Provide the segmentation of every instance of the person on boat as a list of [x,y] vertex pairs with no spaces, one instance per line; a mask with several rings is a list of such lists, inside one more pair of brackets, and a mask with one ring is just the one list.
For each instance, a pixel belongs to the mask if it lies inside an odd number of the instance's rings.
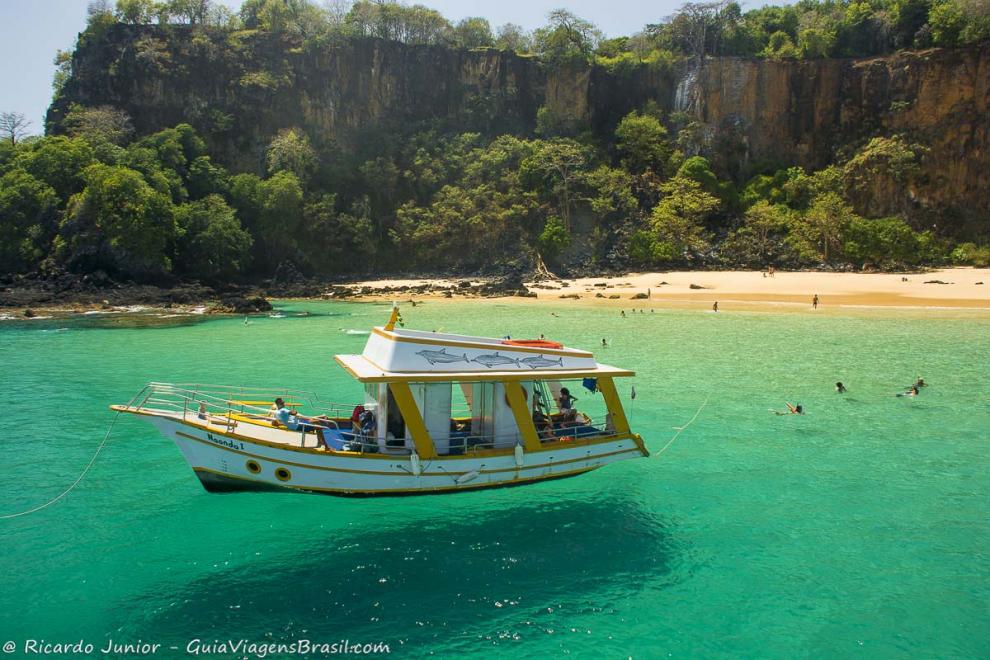
[[551,421],[538,404],[535,403],[532,416],[539,440],[548,440],[553,438],[553,427]]
[[275,401],[272,414],[273,426],[282,426],[290,431],[315,432],[317,439],[318,447],[329,448],[322,433],[326,430],[325,422],[329,419],[325,416],[309,417],[298,415],[296,411],[287,407],[283,399],[279,397]]
[[558,399],[558,407],[562,417],[562,422],[569,423],[575,421],[577,414],[574,408],[574,402],[578,399],[570,394],[568,387],[560,389],[560,395]]
[[836,392],[841,394],[846,392],[847,388],[845,387],[841,381],[840,382],[836,382],[835,387]]

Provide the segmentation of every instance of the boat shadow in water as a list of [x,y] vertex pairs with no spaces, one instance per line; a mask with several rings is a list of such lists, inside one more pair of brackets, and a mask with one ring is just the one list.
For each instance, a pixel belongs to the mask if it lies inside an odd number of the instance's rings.
[[[624,603],[644,588],[661,589],[677,582],[685,559],[670,533],[670,526],[627,494],[603,493],[597,501],[555,501],[496,510],[452,509],[448,520],[436,506],[410,511],[400,523],[401,509],[392,517],[382,508],[362,528],[306,534],[297,552],[263,559],[209,575],[185,585],[158,585],[148,600],[171,604],[149,612],[148,604],[123,603],[119,615],[137,635],[149,630],[168,631],[179,639],[271,634],[269,641],[291,641],[300,637],[319,639],[383,640],[417,653],[440,648],[449,652],[477,650],[480,639],[486,644],[560,630],[571,621],[633,615]],[[141,609],[141,622],[133,619]]]

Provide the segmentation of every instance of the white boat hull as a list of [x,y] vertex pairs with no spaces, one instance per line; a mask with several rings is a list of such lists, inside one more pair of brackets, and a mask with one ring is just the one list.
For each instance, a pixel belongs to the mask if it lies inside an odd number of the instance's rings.
[[319,452],[293,447],[278,447],[241,437],[232,437],[167,417],[150,416],[151,420],[162,434],[174,441],[207,490],[214,492],[256,490],[289,490],[347,496],[378,496],[443,493],[525,484],[578,475],[621,460],[643,456],[645,451],[634,437],[619,437],[590,444],[585,443],[547,448],[542,451],[479,456],[449,456],[420,460],[418,471],[410,455],[346,454],[339,452]]

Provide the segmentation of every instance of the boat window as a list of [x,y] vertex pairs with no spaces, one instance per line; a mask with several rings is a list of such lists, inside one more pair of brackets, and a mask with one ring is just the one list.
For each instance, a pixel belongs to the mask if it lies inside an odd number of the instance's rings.
[[[607,432],[611,432],[607,406],[601,393],[597,391],[597,384],[594,379],[558,381],[554,380],[538,381],[534,384],[535,405],[548,421],[539,429],[541,440],[546,441],[556,438],[578,438],[595,436]],[[534,419],[538,416],[534,410]]]
[[387,396],[386,413],[387,417],[386,428],[386,446],[390,446],[400,447],[405,446],[405,435],[406,437],[405,422],[401,412],[394,397],[391,386],[387,387]]

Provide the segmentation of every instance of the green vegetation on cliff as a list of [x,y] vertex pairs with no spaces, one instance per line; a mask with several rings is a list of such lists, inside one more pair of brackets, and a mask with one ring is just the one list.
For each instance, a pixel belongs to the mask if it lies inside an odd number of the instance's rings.
[[[731,51],[782,57],[780,31],[800,45],[803,16],[846,16],[856,4],[804,2],[785,8],[765,8],[727,19],[735,5],[690,5],[671,19],[629,39],[603,40],[595,27],[563,10],[552,13],[549,24],[531,35],[510,24],[494,31],[480,18],[453,25],[431,10],[385,2],[358,2],[338,13],[304,0],[247,0],[238,15],[205,0],[119,0],[115,9],[96,2],[73,56],[62,58],[46,137],[0,142],[0,272],[70,269],[152,280],[170,276],[214,282],[276,274],[288,269],[321,276],[375,270],[528,268],[539,255],[554,268],[573,273],[644,267],[816,266],[889,267],[985,259],[987,251],[970,242],[953,249],[954,235],[984,236],[984,224],[954,220],[953,211],[919,203],[913,191],[932,186],[930,139],[909,128],[879,131],[874,123],[836,143],[836,150],[751,162],[737,119],[714,128],[703,121],[696,58]],[[837,38],[800,55],[871,53],[918,42],[864,40],[867,50],[850,50],[850,37]],[[977,21],[964,12],[952,45],[980,37]],[[943,5],[912,4],[918,21]],[[892,4],[868,5],[869,17],[888,16]],[[538,60],[484,49],[490,46],[537,54]]]

